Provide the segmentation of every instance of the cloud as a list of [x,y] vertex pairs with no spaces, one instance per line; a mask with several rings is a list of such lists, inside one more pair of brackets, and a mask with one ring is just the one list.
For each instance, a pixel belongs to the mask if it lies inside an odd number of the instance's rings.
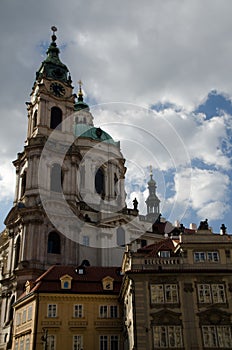
[[[27,125],[27,113],[25,103],[29,98],[35,74],[44,58],[44,49],[50,41],[50,27],[55,24],[58,28],[57,38],[58,46],[62,47],[61,60],[69,67],[75,88],[79,79],[83,80],[88,100],[103,103],[114,101],[122,102],[120,113],[116,113],[112,108],[101,115],[96,112],[95,121],[98,125],[102,124],[116,139],[121,140],[123,153],[133,171],[127,175],[133,181],[133,176],[137,171],[145,180],[148,164],[161,171],[157,183],[162,198],[174,197],[166,190],[171,179],[166,177],[170,169],[175,169],[178,178],[189,166],[190,161],[201,161],[201,171],[208,171],[211,166],[217,175],[222,174],[222,183],[229,187],[222,172],[231,170],[231,140],[228,136],[228,130],[231,126],[231,116],[224,115],[214,116],[206,121],[205,115],[192,112],[208,93],[215,88],[232,97],[232,81],[229,74],[232,54],[231,37],[231,21],[232,3],[227,0],[184,1],[176,0],[155,1],[149,0],[144,3],[140,1],[124,1],[123,6],[119,6],[115,1],[89,1],[71,0],[58,6],[55,0],[35,2],[24,0],[14,2],[2,0],[1,4],[0,23],[1,37],[0,76],[1,80],[0,107],[1,122],[0,135],[1,164],[0,173],[2,177],[2,200],[12,192],[13,168],[7,166],[23,148]],[[160,103],[167,103],[168,108],[152,113],[142,109]],[[212,186],[207,193],[212,196],[213,200],[206,202],[205,206],[218,202],[222,203],[222,198],[214,200],[214,191]],[[200,208],[195,197],[191,199],[195,209],[201,215]],[[209,176],[210,183],[214,184],[214,177]],[[113,122],[118,124],[121,128],[113,127]],[[206,183],[205,177],[200,172],[202,180]],[[196,185],[192,191],[199,193]],[[145,184],[143,180],[141,184],[143,192]],[[179,188],[175,182],[173,191]],[[128,103],[137,106],[128,108]]]
[[189,184],[189,172],[186,172],[186,170],[175,175],[174,182],[175,192],[179,194],[179,198],[175,196],[169,199],[170,204],[177,200],[180,207],[183,207],[185,202],[189,202],[190,208],[194,210],[198,216],[199,219],[206,217],[211,220],[222,219],[229,208],[229,197],[228,193],[230,182],[229,176],[217,171],[205,170],[194,168],[191,173],[191,189],[190,193],[183,191],[179,192],[179,187],[181,184],[183,188],[188,188]]

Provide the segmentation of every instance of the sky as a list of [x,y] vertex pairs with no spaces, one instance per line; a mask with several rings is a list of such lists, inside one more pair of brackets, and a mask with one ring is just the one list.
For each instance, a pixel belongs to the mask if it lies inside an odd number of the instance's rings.
[[86,100],[91,107],[95,124],[110,133],[114,139],[121,141],[121,149],[127,161],[126,187],[128,206],[132,207],[132,200],[136,196],[141,214],[146,212],[144,201],[148,193],[147,186],[151,164],[157,185],[157,193],[161,201],[161,212],[163,217],[172,222],[178,220],[188,227],[190,223],[197,223],[207,218],[214,232],[219,232],[222,222],[227,226],[228,232],[232,234],[232,188],[231,181],[232,103],[232,81],[231,77],[232,65],[232,2],[228,0],[147,0],[143,2],[126,0],[120,3],[110,0],[69,0],[62,2],[51,0],[1,0],[0,7],[0,91],[0,116],[1,120],[0,137],[0,231],[4,228],[3,221],[12,206],[14,196],[15,172],[12,162],[23,149],[27,130],[27,114],[25,102],[29,100],[35,74],[46,55],[46,49],[50,42],[51,26],[57,26],[57,43],[61,51],[60,58],[69,68],[76,93],[78,79],[82,80]]

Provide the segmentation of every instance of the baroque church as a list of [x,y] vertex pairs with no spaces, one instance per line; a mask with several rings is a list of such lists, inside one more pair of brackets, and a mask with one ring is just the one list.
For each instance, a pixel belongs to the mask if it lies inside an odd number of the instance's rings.
[[99,127],[94,125],[94,119],[89,107],[84,101],[81,82],[79,82],[78,95],[75,94],[69,69],[61,62],[56,41],[56,28],[52,27],[53,32],[51,43],[47,50],[47,55],[37,72],[30,96],[30,101],[26,103],[28,116],[28,125],[26,141],[23,151],[17,154],[17,159],[13,162],[16,172],[16,185],[13,205],[5,220],[5,228],[0,237],[1,277],[1,334],[5,343],[9,342],[13,312],[12,306],[23,291],[26,281],[34,280],[52,265],[62,265],[121,266],[122,258],[126,244],[135,240],[142,246],[154,241],[154,231],[159,238],[160,226],[167,224],[160,219],[159,200],[156,194],[156,185],[151,172],[148,184],[149,195],[146,201],[147,207],[147,215],[140,215],[137,208],[138,204],[135,198],[133,208],[127,208],[124,181],[126,174],[125,160],[120,149],[120,143]]

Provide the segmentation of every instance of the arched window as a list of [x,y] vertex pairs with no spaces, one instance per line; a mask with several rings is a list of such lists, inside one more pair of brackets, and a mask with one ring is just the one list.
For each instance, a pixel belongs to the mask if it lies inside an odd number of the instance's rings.
[[50,190],[52,191],[61,193],[62,192],[63,178],[63,174],[62,169],[60,165],[55,163],[56,164],[53,164],[51,169],[50,184]]
[[34,113],[33,118],[33,130],[37,125],[37,109]]
[[9,317],[8,321],[14,320],[13,319],[13,314],[14,312],[13,305],[15,301],[15,296],[13,295],[10,302]]
[[18,265],[19,261],[20,253],[20,247],[21,243],[20,236],[19,236],[16,241],[15,248],[15,254],[14,265],[14,269],[16,269]]
[[48,243],[47,252],[53,254],[60,254],[60,237],[58,233],[56,232],[50,232],[48,238]]
[[62,112],[60,108],[56,107],[52,107],[51,109],[51,113],[50,128],[53,129],[61,130],[62,116]]
[[103,196],[104,196],[105,190],[105,178],[103,170],[100,168],[99,168],[96,173],[95,178],[95,188],[97,193]]
[[125,246],[125,231],[122,227],[118,227],[120,228],[117,228],[117,245],[120,246]]
[[21,197],[25,194],[26,188],[26,186],[27,174],[25,170],[23,174],[22,173],[21,182]]

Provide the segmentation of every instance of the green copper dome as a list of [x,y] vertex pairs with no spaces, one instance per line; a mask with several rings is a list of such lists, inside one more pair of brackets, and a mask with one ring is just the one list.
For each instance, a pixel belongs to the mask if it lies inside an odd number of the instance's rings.
[[78,138],[88,138],[96,141],[103,142],[104,142],[118,146],[119,143],[114,141],[112,137],[110,135],[100,128],[98,128],[85,124],[76,124],[74,128],[74,135]]

